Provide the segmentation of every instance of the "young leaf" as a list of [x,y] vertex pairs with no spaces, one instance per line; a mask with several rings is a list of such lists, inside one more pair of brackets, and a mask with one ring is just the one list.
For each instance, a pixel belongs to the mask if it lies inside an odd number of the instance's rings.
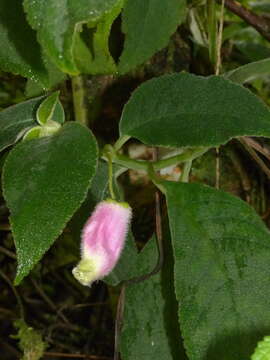
[[45,97],[39,97],[8,107],[7,109],[0,111],[0,151],[11,145],[20,139],[29,128],[35,126],[36,116],[36,112],[38,107],[44,98]]
[[39,126],[35,126],[29,129],[24,135],[23,140],[31,140],[37,138],[41,137],[40,136],[41,131],[42,127],[38,125]]
[[239,67],[223,75],[226,78],[234,82],[241,83],[243,83],[251,81],[256,79],[257,78],[261,78],[265,77],[270,76],[270,58],[269,58],[258,61],[249,63]]
[[124,45],[124,50],[120,58],[119,67],[119,72],[123,74],[143,63],[158,51],[167,45],[171,36],[175,31],[178,25],[184,20],[186,12],[186,0],[172,0],[168,1],[152,0],[127,0],[123,13],[122,24],[122,29],[126,37]]
[[269,231],[254,210],[241,200],[228,194],[203,185],[166,182],[162,182],[168,205],[169,218],[175,261],[175,283],[176,295],[179,302],[179,317],[181,330],[189,360],[226,360],[230,359],[241,360],[249,358],[253,351],[259,339],[270,332],[270,315],[269,311],[270,287],[270,235]]
[[270,336],[265,336],[257,345],[255,351],[251,357],[251,360],[267,360],[270,356]]
[[178,147],[185,146],[217,146],[225,143],[234,137],[247,135],[254,136],[270,136],[270,111],[259,99],[248,90],[241,86],[217,76],[204,77],[183,73],[181,74],[166,75],[146,82],[135,91],[124,109],[120,124],[120,132],[122,136],[127,135],[132,136],[149,145]]
[[95,139],[89,130],[77,123],[66,123],[55,135],[23,142],[16,146],[9,154],[6,160],[3,171],[3,186],[4,196],[11,214],[10,221],[16,247],[18,260],[18,267],[15,281],[17,285],[29,273],[33,266],[37,263],[63,230],[66,224],[85,198],[91,179],[95,173],[97,154],[97,148]]
[[55,92],[46,98],[39,106],[37,112],[37,122],[41,125],[45,125],[48,121],[52,120],[52,117],[54,113],[59,97],[59,91]]
[[91,22],[96,23],[108,12],[114,7],[118,0],[83,0],[79,1],[75,0],[71,0],[67,2],[63,0],[57,0],[57,7],[54,0],[24,0],[24,7],[28,15],[29,24],[37,31],[39,41],[42,46],[52,61],[64,72],[75,75],[79,73],[74,58],[74,44],[76,31],[80,30],[82,25]]
[[[128,285],[126,290],[123,326],[120,339],[120,349],[123,360],[146,360],[151,359],[162,360],[185,359],[182,353],[180,342],[181,340],[179,328],[176,320],[177,316],[177,306],[174,293],[172,275],[173,277],[172,260],[170,254],[166,252],[166,262],[161,272],[151,277],[140,283]],[[137,266],[138,275],[143,275],[148,273],[153,270],[157,261],[158,253],[154,238],[147,243],[142,251],[137,258],[136,268]]]

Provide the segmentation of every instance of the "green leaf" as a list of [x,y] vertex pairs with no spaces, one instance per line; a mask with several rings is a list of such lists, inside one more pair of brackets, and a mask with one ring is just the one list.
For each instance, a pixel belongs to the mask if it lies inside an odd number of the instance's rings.
[[172,0],[168,1],[152,0],[127,0],[124,8],[122,22],[122,29],[126,37],[123,52],[120,58],[119,67],[119,72],[123,74],[140,65],[168,44],[170,37],[175,31],[178,25],[184,21],[186,13],[186,0]]
[[[108,168],[107,163],[100,161],[96,172],[85,200],[70,222],[70,227],[72,233],[79,245],[82,228],[98,203],[110,197],[108,190]],[[104,280],[109,285],[115,286],[122,281],[130,278],[136,276],[137,272],[136,266],[135,264],[137,256],[137,249],[131,232],[129,232],[127,236],[126,243],[117,266],[115,268]],[[119,189],[117,189],[117,185],[115,182],[115,192],[119,194]]]
[[182,335],[189,360],[241,360],[249,358],[259,339],[270,332],[270,315],[269,310],[270,288],[270,235],[269,231],[254,210],[241,200],[228,194],[203,185],[166,182],[162,182],[168,205],[169,218],[175,261],[175,283],[176,295],[179,302],[179,316]]
[[135,90],[129,102],[125,105],[120,124],[120,132],[122,136],[127,135],[132,136],[149,145],[178,147],[185,146],[217,146],[225,143],[234,137],[247,135],[254,136],[270,136],[270,111],[259,99],[248,90],[241,86],[217,76],[203,77],[184,73],[180,74],[167,75],[148,81]]
[[65,121],[65,115],[63,107],[60,101],[58,100],[57,99],[56,105],[52,114],[51,119],[51,120],[60,123],[58,124],[63,124]]
[[45,125],[48,121],[52,120],[52,117],[54,113],[59,97],[59,91],[55,92],[49,96],[44,100],[42,102],[39,106],[37,112],[37,122],[41,125]]
[[[173,286],[173,263],[170,254],[166,254],[166,261],[161,272],[140,283],[128,285],[126,290],[123,327],[121,332],[120,343],[121,358],[124,360],[162,360],[185,359],[181,353],[180,342],[180,334],[177,322],[177,306]],[[158,256],[158,252],[154,238],[147,243],[142,251],[137,258],[137,267],[138,275],[144,275],[152,271],[156,264]]]
[[76,65],[74,57],[74,45],[76,37],[76,32],[81,30],[82,24],[92,23],[96,23],[108,12],[114,7],[118,0],[80,0],[82,1],[72,0],[68,1],[62,0],[57,0],[57,6],[55,6],[55,0],[24,0],[24,6],[28,16],[28,20],[32,27],[37,31],[38,39],[40,43],[52,61],[64,72],[75,75],[80,72]]
[[247,82],[252,81],[258,78],[264,78],[268,76],[269,78],[270,74],[270,58],[266,59],[249,63],[239,67],[223,75],[226,78],[234,82],[241,83],[241,84]]
[[20,139],[29,128],[35,126],[36,114],[37,109],[44,97],[38,97],[12,106],[0,112],[0,151],[13,144]]
[[[252,40],[248,41],[237,41],[236,40],[235,45],[240,52],[244,55],[248,62],[253,62],[262,60],[270,57],[270,48],[263,45],[259,43],[252,41],[254,38],[254,33],[252,33]],[[256,33],[255,29],[254,32]],[[259,33],[258,36],[260,37]]]
[[265,336],[263,340],[258,343],[254,353],[251,357],[251,360],[268,360],[270,356],[270,336]]
[[110,53],[109,46],[109,38],[112,25],[114,21],[120,13],[123,6],[124,0],[117,0],[113,8],[96,24],[89,24],[87,29],[83,29],[82,33],[77,33],[77,37],[75,43],[74,51],[77,65],[81,72],[91,74],[109,74],[116,73],[117,69],[115,62]]
[[37,138],[41,137],[40,136],[41,131],[42,127],[40,126],[35,126],[31,128],[24,134],[23,140],[31,140]]
[[95,139],[89,130],[77,123],[70,122],[65,124],[54,136],[26,141],[16,146],[9,154],[6,160],[3,171],[3,184],[4,196],[11,214],[10,221],[17,251],[18,267],[15,281],[18,285],[42,257],[63,230],[66,224],[83,201],[86,195],[96,168],[97,150]]
[[66,74],[60,71],[51,61],[42,50],[42,58],[48,74],[48,81],[45,87],[44,85],[43,85],[39,82],[32,80],[34,79],[28,78],[25,91],[26,97],[30,98],[44,94],[45,89],[46,90],[50,90],[54,88],[65,80],[67,79],[67,78]]
[[5,71],[14,73],[31,79],[36,82],[41,83],[43,87],[47,87],[48,83],[48,75],[46,67],[41,55],[41,50],[36,38],[35,32],[31,29],[26,20],[21,1],[13,0],[1,0],[0,5],[0,68]]

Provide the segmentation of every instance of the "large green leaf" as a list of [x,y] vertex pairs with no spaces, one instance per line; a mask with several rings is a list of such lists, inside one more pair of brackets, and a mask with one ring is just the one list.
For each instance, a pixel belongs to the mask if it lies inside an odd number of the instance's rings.
[[259,99],[248,90],[241,86],[217,76],[203,77],[184,73],[180,74],[166,75],[146,82],[135,91],[124,109],[120,124],[120,134],[132,136],[147,144],[176,147],[185,146],[218,146],[237,136],[251,135],[256,136],[270,136],[270,111]]
[[85,197],[96,168],[97,148],[94,137],[88,129],[77,123],[66,123],[54,136],[26,141],[16,146],[9,154],[6,160],[3,171],[3,184],[4,196],[11,214],[10,221],[17,251],[18,263],[17,275],[15,281],[17,285],[40,259],[60,234],[68,221],[81,204]]
[[203,185],[166,182],[162,182],[168,204],[169,218],[175,261],[175,283],[176,295],[179,302],[179,313],[180,325],[189,360],[241,360],[249,358],[258,341],[266,334],[270,334],[270,314],[269,310],[270,302],[270,235],[269,231],[254,210],[241,200],[228,194]]
[[[96,205],[100,202],[110,197],[108,190],[108,165],[103,161],[99,161],[96,173],[92,180],[91,187],[88,192],[87,196],[81,206],[73,217],[70,223],[72,234],[79,244],[83,226],[91,215]],[[114,270],[103,280],[108,284],[115,286],[122,281],[130,278],[136,276],[137,272],[136,266],[135,264],[137,256],[137,249],[131,232],[129,232],[126,241],[124,249],[118,262]],[[119,192],[117,188],[117,183],[115,183],[115,192]]]
[[264,78],[268,76],[269,78],[270,74],[270,58],[269,58],[258,61],[249,63],[239,67],[229,72],[224,74],[224,77],[234,82],[241,83],[246,83],[244,82],[252,81],[258,78]]
[[[126,291],[123,329],[121,333],[121,344],[120,349],[123,360],[162,360],[185,359],[182,352],[181,345],[181,338],[177,321],[177,306],[173,286],[173,262],[169,252],[166,251],[166,261],[161,272],[140,283],[128,285]],[[138,275],[146,274],[153,270],[157,261],[158,255],[156,244],[154,238],[147,243],[145,247],[137,258],[136,264]]]
[[172,0],[168,1],[152,0],[127,0],[123,12],[122,29],[126,36],[123,53],[120,58],[119,67],[120,73],[125,73],[146,61],[155,53],[167,45],[171,36],[175,31],[178,25],[184,20],[186,12],[186,0]]
[[31,79],[42,84],[44,86],[48,85],[48,74],[41,53],[40,45],[37,42],[35,33],[28,24],[25,18],[21,1],[15,0],[0,0],[0,7],[0,68],[5,71],[15,73]]
[[36,112],[38,107],[44,98],[43,96],[38,98],[32,99],[10,107],[0,112],[0,151],[11,145],[23,136],[23,135],[27,129],[33,127],[36,123]]
[[92,23],[96,23],[109,11],[110,11],[119,0],[68,0],[58,0],[56,5],[55,0],[24,0],[24,6],[27,13],[29,22],[33,28],[37,31],[39,41],[51,59],[62,71],[72,74],[78,74],[79,72],[75,62],[73,50],[76,37],[76,32],[81,30],[82,24]]

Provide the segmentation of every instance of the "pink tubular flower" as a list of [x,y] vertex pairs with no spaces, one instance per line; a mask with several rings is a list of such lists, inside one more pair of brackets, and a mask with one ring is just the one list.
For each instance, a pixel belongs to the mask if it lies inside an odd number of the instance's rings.
[[86,223],[82,231],[81,248],[81,260],[78,265],[74,268],[72,272],[75,278],[84,285],[90,286],[91,283],[102,278],[110,273],[116,264],[119,258],[125,242],[125,239],[131,217],[131,209],[127,203],[114,201],[115,200],[107,200],[98,204],[91,216]]

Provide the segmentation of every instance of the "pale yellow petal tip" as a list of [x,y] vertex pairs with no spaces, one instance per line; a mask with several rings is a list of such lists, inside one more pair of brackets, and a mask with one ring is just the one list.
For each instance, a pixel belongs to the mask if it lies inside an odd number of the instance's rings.
[[87,286],[91,286],[92,283],[99,278],[98,275],[96,267],[93,261],[89,259],[82,259],[78,264],[72,271],[73,276],[75,277],[77,281],[79,281],[82,285]]

